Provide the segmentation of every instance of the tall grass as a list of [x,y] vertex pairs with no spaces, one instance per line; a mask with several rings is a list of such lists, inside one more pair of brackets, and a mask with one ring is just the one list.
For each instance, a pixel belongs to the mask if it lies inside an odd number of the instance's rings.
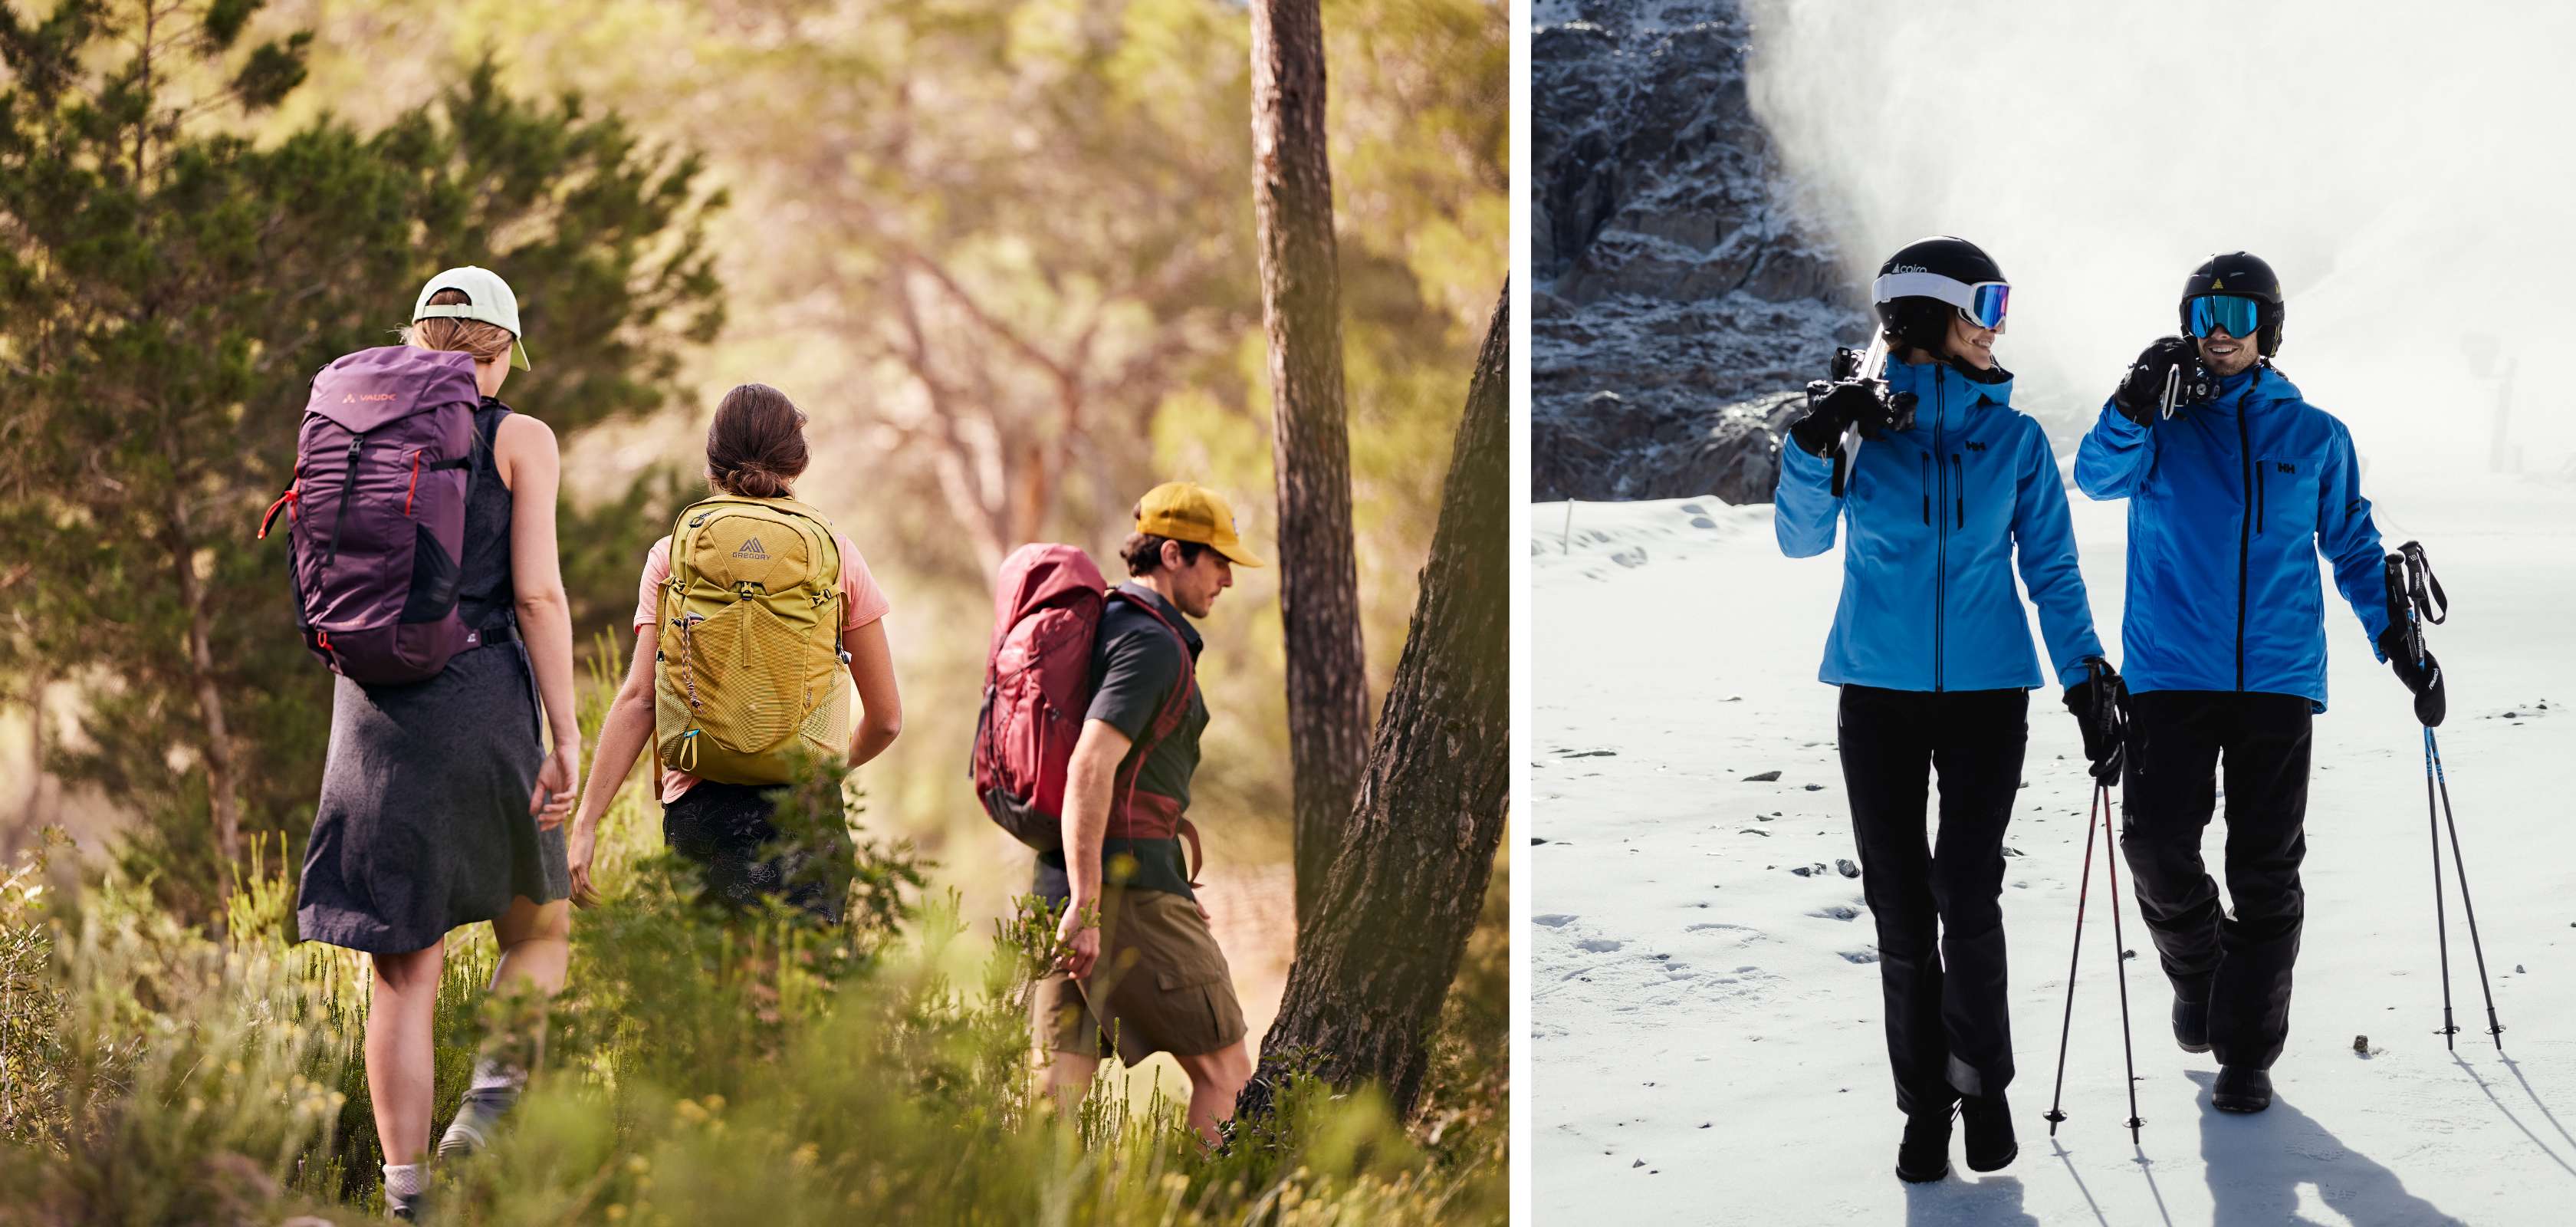
[[[483,925],[452,935],[436,1016],[438,1104],[451,1112],[479,1051],[535,1057],[538,1074],[492,1152],[438,1169],[433,1214],[454,1223],[1342,1223],[1492,1222],[1505,1218],[1500,922],[1479,937],[1454,998],[1422,1128],[1408,1132],[1367,1089],[1342,1096],[1311,1082],[1288,1087],[1274,1117],[1208,1154],[1167,1099],[1121,1100],[1107,1075],[1071,1119],[1049,1110],[1028,1076],[1025,992],[1052,951],[1052,923],[1030,906],[985,934],[970,931],[952,897],[922,900],[923,869],[908,848],[854,835],[857,870],[845,923],[826,927],[783,909],[732,915],[699,898],[691,868],[662,854],[644,802],[628,797],[609,818],[596,868],[606,897],[576,918],[571,988],[555,1002],[487,998],[495,951]],[[369,974],[361,955],[291,938],[291,867],[264,856],[240,884],[223,936],[172,923],[133,881],[73,882],[50,843],[0,882],[0,1224],[276,1223],[296,1214],[356,1223],[378,1212],[378,1152],[360,1053]],[[595,729],[606,678],[593,677],[584,724]]]

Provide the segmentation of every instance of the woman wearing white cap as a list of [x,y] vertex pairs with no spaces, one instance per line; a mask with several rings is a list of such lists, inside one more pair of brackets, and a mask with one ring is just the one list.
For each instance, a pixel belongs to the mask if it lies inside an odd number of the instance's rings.
[[[404,338],[412,347],[470,353],[478,390],[457,609],[482,646],[456,654],[439,674],[421,682],[369,685],[338,677],[325,778],[300,885],[298,921],[302,936],[370,952],[375,972],[364,1049],[374,1116],[384,1156],[387,1208],[396,1218],[413,1218],[425,1182],[423,1165],[434,1108],[433,1011],[449,929],[490,921],[501,952],[492,987],[559,992],[568,960],[569,882],[562,817],[574,803],[579,767],[570,621],[554,536],[560,456],[551,430],[496,399],[511,368],[528,369],[514,293],[495,272],[465,266],[440,273],[423,287]],[[438,1150],[444,1155],[478,1147],[525,1082],[524,1067],[486,1058]]]

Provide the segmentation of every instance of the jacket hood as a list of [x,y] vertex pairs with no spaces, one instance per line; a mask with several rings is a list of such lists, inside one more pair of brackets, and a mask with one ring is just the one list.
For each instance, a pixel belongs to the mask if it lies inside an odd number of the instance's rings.
[[2243,404],[2267,405],[2272,403],[2303,400],[2302,393],[2290,380],[2267,362],[2261,362],[2219,382],[2218,391],[2209,403],[2223,410],[2230,411]]
[[[1946,396],[1956,399],[1962,389],[1975,393],[1977,400],[1999,406],[2008,405],[2014,379],[2009,371],[1999,366],[1984,372],[1971,371],[1945,361],[1920,364],[1908,364],[1891,358],[1886,368],[1886,378],[1890,393],[1911,392],[1927,407],[1932,401],[1937,377]],[[1958,403],[1972,405],[1975,401]]]

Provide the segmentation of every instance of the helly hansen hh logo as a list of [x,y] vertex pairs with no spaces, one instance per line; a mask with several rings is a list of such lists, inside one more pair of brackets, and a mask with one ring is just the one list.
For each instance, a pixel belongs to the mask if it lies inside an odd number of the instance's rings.
[[2298,467],[2293,463],[2275,461],[2275,469],[2278,474],[2295,475]]
[[731,556],[735,558],[766,561],[768,556],[758,539],[754,537],[746,540]]
[[1965,449],[1972,452],[1983,452],[1987,450],[1987,445],[1983,442],[1973,441],[1965,442]]

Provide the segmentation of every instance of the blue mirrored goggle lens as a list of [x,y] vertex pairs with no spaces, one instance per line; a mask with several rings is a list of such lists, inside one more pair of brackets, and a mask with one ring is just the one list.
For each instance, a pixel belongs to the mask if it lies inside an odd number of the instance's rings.
[[2193,337],[2206,337],[2221,328],[2231,336],[2241,338],[2253,336],[2260,327],[2259,300],[2233,295],[2208,295],[2190,300],[2189,327]]
[[1999,327],[2006,317],[2010,292],[2009,285],[2001,283],[1985,283],[1972,288],[1972,306],[1960,309],[1962,316],[1980,327],[1991,329]]

